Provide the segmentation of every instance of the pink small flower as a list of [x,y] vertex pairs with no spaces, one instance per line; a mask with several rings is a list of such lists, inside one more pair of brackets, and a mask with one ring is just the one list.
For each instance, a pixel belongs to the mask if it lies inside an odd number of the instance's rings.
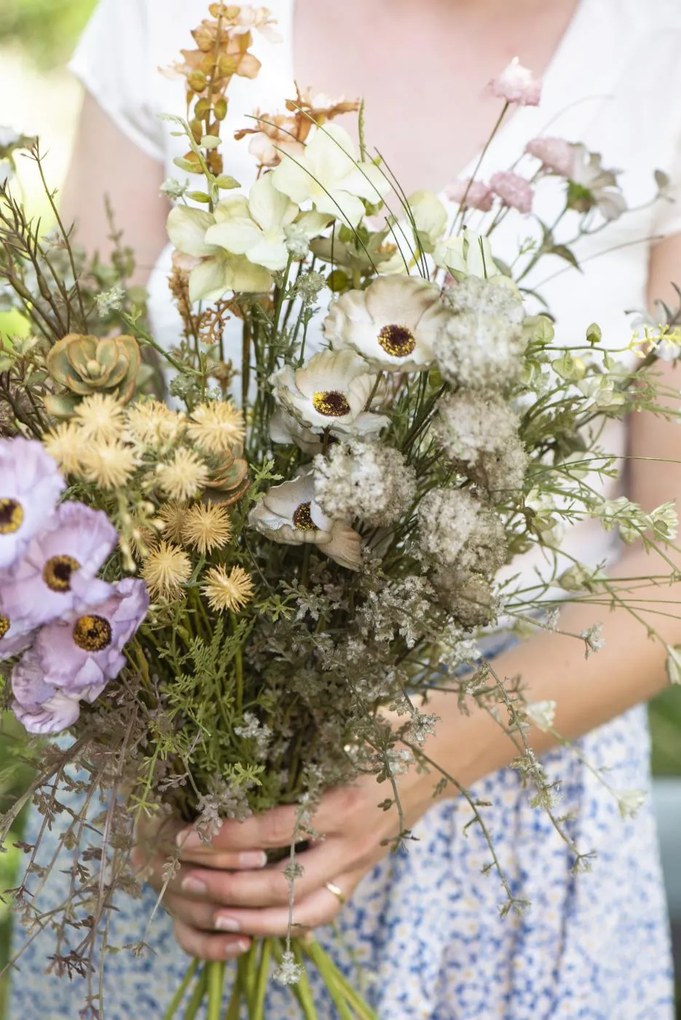
[[520,64],[516,56],[499,76],[490,81],[489,87],[492,94],[511,103],[535,106],[539,104],[542,84],[540,80],[535,79],[531,71]]
[[502,201],[506,205],[526,214],[531,211],[533,198],[533,191],[527,180],[511,171],[494,173],[490,180],[490,188]]
[[539,160],[545,170],[566,178],[571,178],[575,162],[575,153],[574,146],[562,138],[550,137],[538,137],[529,141],[525,148],[525,152],[533,156]]
[[493,204],[493,195],[491,189],[482,182],[459,179],[452,182],[445,190],[446,197],[452,201],[456,202],[464,208],[473,208],[485,212],[489,211]]

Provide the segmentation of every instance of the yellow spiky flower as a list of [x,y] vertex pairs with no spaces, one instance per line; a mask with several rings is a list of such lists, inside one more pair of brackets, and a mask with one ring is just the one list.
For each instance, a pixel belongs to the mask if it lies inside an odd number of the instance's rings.
[[211,608],[217,611],[237,611],[244,607],[252,598],[254,593],[253,581],[247,571],[237,565],[228,572],[223,566],[212,568],[206,572],[201,589]]
[[157,597],[173,598],[179,594],[183,585],[190,579],[192,568],[189,556],[182,550],[167,542],[163,541],[157,546],[151,550],[143,565],[141,574],[152,596]]
[[245,435],[245,426],[242,412],[229,401],[212,400],[198,405],[191,413],[187,431],[191,439],[195,441],[204,452],[217,454],[233,450],[242,443]]
[[177,544],[182,544],[183,538],[183,532],[187,507],[185,503],[172,500],[163,504],[159,509],[158,514],[161,524],[160,530],[173,542]]
[[203,555],[207,555],[215,549],[223,547],[228,541],[232,532],[231,522],[227,510],[219,504],[209,504],[197,503],[186,511],[182,533],[182,537],[185,543],[195,549]]
[[169,408],[164,404],[156,400],[149,400],[136,403],[127,409],[126,422],[131,441],[154,448],[158,448],[176,439],[185,426],[186,420],[183,413],[174,411]]
[[209,479],[209,471],[206,465],[196,453],[183,447],[179,447],[175,450],[172,458],[169,462],[159,465],[157,469],[159,484],[161,489],[168,498],[180,501],[186,501],[196,496],[206,485]]

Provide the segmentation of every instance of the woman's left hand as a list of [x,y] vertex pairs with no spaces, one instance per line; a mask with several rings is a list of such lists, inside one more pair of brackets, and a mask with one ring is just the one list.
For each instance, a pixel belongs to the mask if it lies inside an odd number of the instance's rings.
[[[220,857],[256,847],[268,850],[284,848],[305,837],[296,832],[296,807],[278,807],[244,822],[226,821],[212,843],[206,846],[192,830],[178,834],[182,865],[167,894],[173,901],[173,910],[201,938],[202,950],[197,955],[210,957],[211,931],[236,932],[257,936],[286,935],[289,923],[289,883],[284,873],[290,862],[288,857],[258,871],[234,872],[221,870]],[[361,879],[390,849],[390,844],[401,828],[394,803],[387,811],[379,805],[391,796],[391,785],[372,776],[359,779],[355,785],[332,790],[323,797],[311,823],[316,838],[309,848],[296,854],[296,863],[303,871],[295,880],[294,933],[311,929],[330,922]],[[397,779],[405,827],[410,828],[433,802],[435,777],[412,768]]]

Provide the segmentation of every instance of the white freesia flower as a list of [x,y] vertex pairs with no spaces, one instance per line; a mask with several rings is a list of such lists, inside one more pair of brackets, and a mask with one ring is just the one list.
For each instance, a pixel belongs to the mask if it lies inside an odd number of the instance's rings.
[[374,163],[358,161],[357,151],[348,133],[337,125],[327,124],[315,130],[306,145],[304,155],[294,159],[284,154],[280,165],[271,172],[274,186],[300,206],[310,200],[317,211],[345,221],[351,226],[357,226],[365,212],[363,199],[375,204],[391,190],[384,175]]
[[268,291],[272,281],[269,271],[252,263],[242,255],[230,253],[206,240],[206,233],[217,224],[241,214],[248,217],[248,206],[243,196],[230,196],[218,205],[213,213],[191,207],[179,205],[172,209],[167,220],[167,230],[171,242],[178,251],[199,260],[189,275],[189,292],[191,301],[220,299],[227,291],[256,292]]
[[571,183],[579,186],[579,191],[572,187],[568,190],[569,206],[581,212],[585,212],[595,206],[607,222],[615,220],[627,210],[627,203],[617,182],[617,171],[603,168],[600,154],[591,152],[581,143],[572,144],[573,162],[569,176]]
[[379,262],[378,269],[381,274],[402,273],[414,267],[423,253],[432,254],[436,246],[442,239],[447,226],[447,212],[442,202],[433,192],[423,190],[413,193],[407,200],[409,215],[392,224],[389,234],[389,243],[395,246],[395,253],[386,260]]
[[647,794],[645,790],[633,788],[619,791],[615,791],[619,811],[622,818],[631,818],[635,816],[646,800]]
[[[288,229],[299,215],[299,207],[273,185],[271,172],[258,179],[251,188],[246,207],[234,201],[227,215],[207,229],[204,241],[235,255],[244,255],[250,262],[273,271],[285,269],[289,256]],[[299,231],[308,239],[319,233],[328,222],[328,218],[314,213],[303,214],[296,224]]]
[[361,537],[345,521],[334,521],[324,513],[315,498],[312,471],[306,471],[294,479],[273,487],[267,491],[263,499],[249,512],[249,524],[259,532],[274,541],[285,544],[298,545],[311,543],[317,545],[323,553],[344,567],[355,570],[360,568],[362,557]]
[[411,371],[428,369],[434,362],[433,345],[442,332],[451,313],[442,303],[438,286],[419,277],[389,276],[376,279],[364,290],[352,290],[339,297],[331,307],[323,325],[325,336],[335,349],[353,348],[378,369],[392,371]]
[[287,364],[270,378],[277,401],[302,424],[318,433],[328,429],[336,433],[355,435],[375,434],[388,422],[386,417],[365,410],[375,385],[376,376],[370,372],[368,364],[351,351],[323,351],[315,355],[298,370]]
[[529,722],[540,730],[544,732],[551,730],[554,726],[557,704],[555,700],[542,700],[526,704],[524,709],[524,713]]
[[470,276],[474,277],[489,278],[497,276],[500,272],[494,260],[489,239],[465,227],[461,234],[447,238],[436,245],[433,258],[437,266],[447,270],[457,278]]

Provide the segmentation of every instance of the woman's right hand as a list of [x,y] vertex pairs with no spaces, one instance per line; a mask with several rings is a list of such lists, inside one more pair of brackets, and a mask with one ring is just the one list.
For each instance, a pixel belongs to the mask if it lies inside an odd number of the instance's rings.
[[215,922],[221,904],[213,904],[192,894],[191,881],[187,873],[198,865],[218,871],[245,872],[262,869],[268,861],[263,850],[217,851],[206,844],[205,854],[192,847],[191,864],[181,862],[182,848],[178,843],[178,833],[187,831],[186,824],[177,819],[151,818],[138,823],[132,862],[141,879],[147,882],[162,898],[160,902],[173,919],[174,935],[181,948],[192,957],[218,961],[238,957],[250,948],[251,940],[247,936],[220,932]]

